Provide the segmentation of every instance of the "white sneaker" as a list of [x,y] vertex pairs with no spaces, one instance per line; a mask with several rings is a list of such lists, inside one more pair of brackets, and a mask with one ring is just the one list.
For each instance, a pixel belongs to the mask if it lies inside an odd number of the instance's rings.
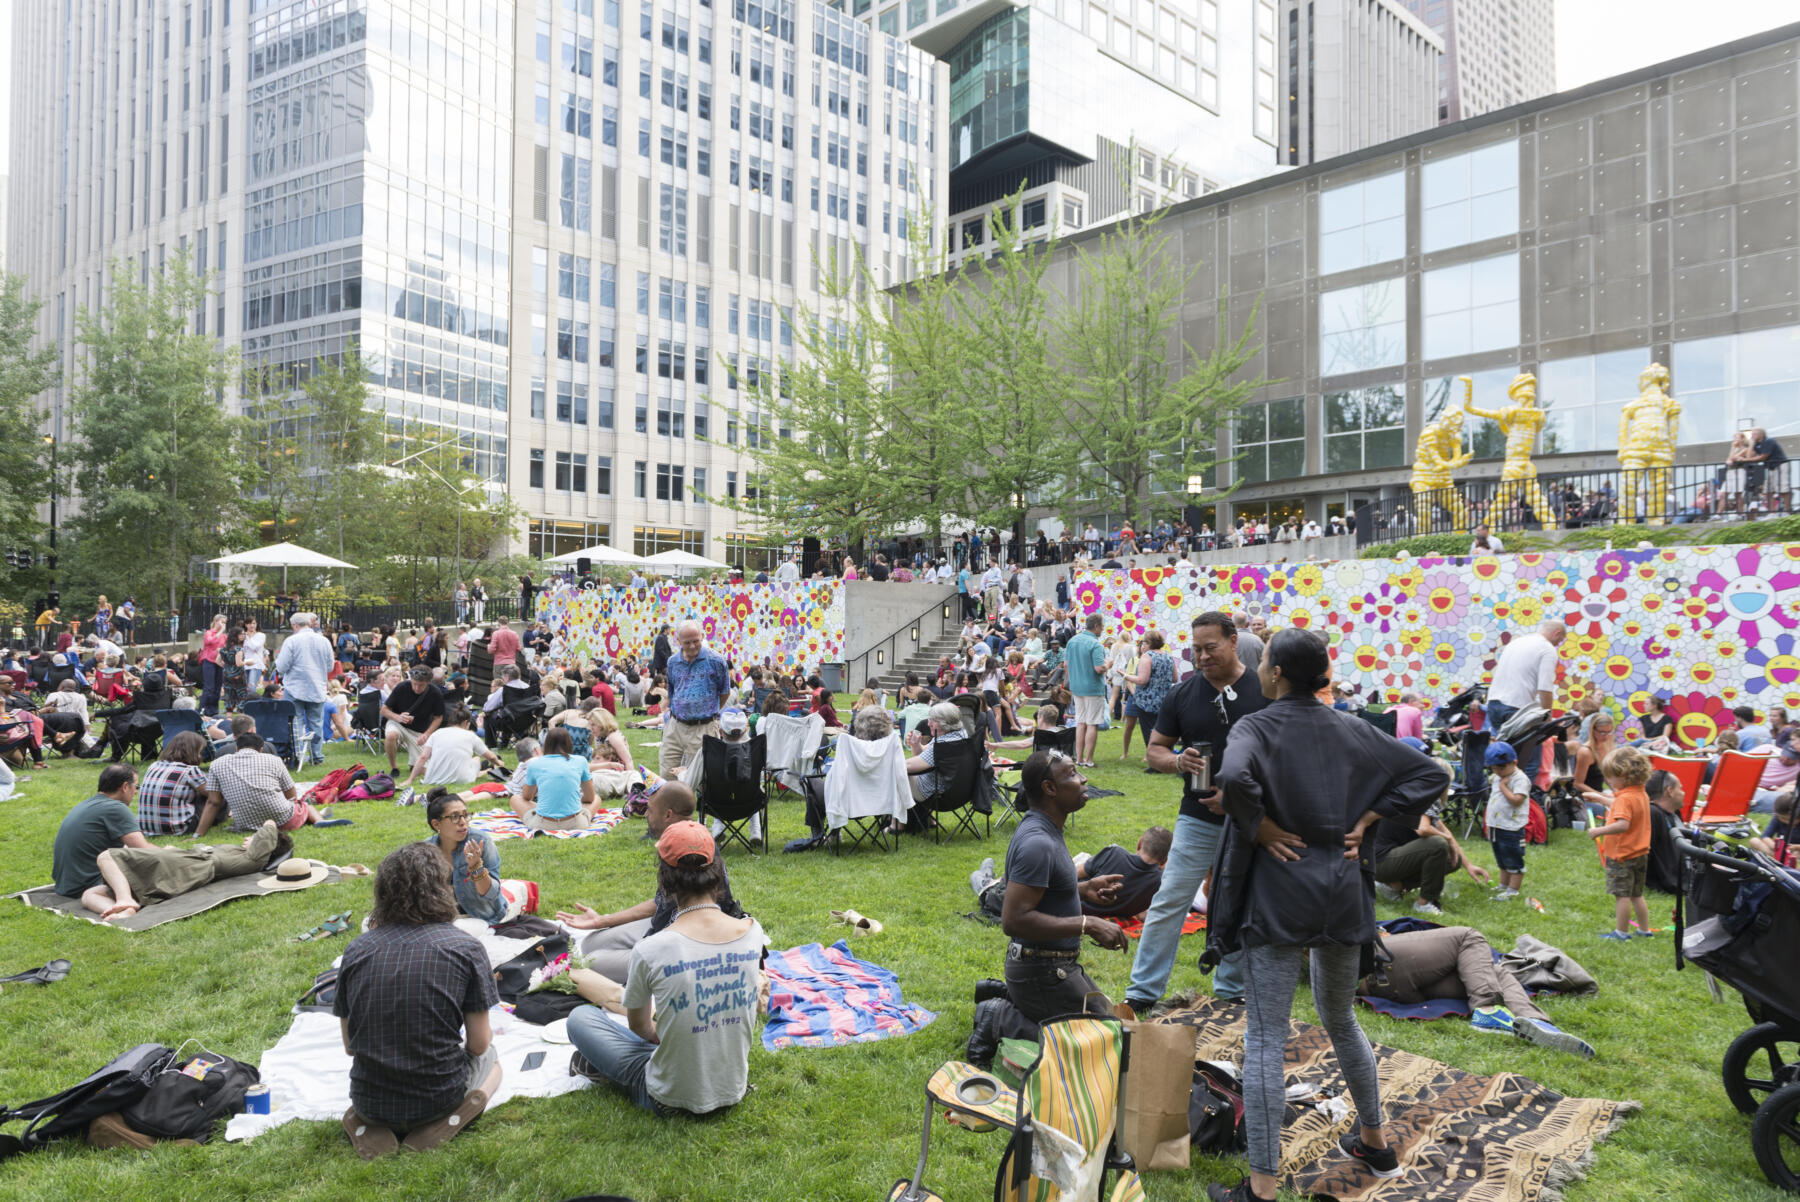
[[1375,885],[1376,894],[1381,900],[1391,903],[1399,902],[1403,895],[1397,890],[1386,884],[1378,881]]
[[396,806],[403,807],[413,805],[415,798],[415,789],[408,787],[402,790],[395,800]]
[[1442,914],[1442,910],[1438,905],[1424,900],[1414,902],[1413,909],[1417,913],[1429,916],[1437,916]]
[[1518,890],[1508,887],[1497,890],[1494,894],[1492,900],[1497,901],[1508,901],[1516,898],[1520,895]]

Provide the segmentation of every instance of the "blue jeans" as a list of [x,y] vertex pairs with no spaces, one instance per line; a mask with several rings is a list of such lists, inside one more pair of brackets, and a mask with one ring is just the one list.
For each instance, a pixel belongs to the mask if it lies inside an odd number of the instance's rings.
[[[1126,997],[1130,1001],[1149,1005],[1164,996],[1179,948],[1181,927],[1201,884],[1213,865],[1224,827],[1183,814],[1177,818],[1161,885],[1145,917]],[[1242,952],[1227,955],[1215,970],[1212,986],[1215,996],[1241,999],[1245,993]]]
[[[297,713],[295,724],[300,733],[297,750],[300,755],[314,763],[322,763],[325,734],[324,727],[324,702],[290,698],[295,706]],[[305,747],[310,743],[310,753]]]
[[571,1013],[567,1021],[567,1031],[571,1042],[584,1059],[598,1072],[621,1090],[638,1106],[654,1114],[662,1112],[648,1092],[646,1081],[647,1063],[656,1047],[617,1022],[605,1011],[591,1005],[582,1007]]
[[201,661],[202,693],[199,704],[200,713],[210,717],[217,716],[223,680],[222,666],[210,661]]
[[1498,741],[1500,729],[1519,711],[1510,705],[1491,700],[1486,703],[1484,729],[1491,731],[1491,738]]

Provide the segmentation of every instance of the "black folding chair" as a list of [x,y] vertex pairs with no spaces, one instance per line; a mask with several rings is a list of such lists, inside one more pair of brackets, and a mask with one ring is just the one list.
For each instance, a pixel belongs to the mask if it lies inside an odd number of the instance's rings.
[[698,821],[717,820],[723,828],[718,840],[721,852],[734,841],[754,855],[749,827],[753,820],[760,819],[765,849],[774,843],[770,829],[768,798],[763,786],[763,776],[766,763],[766,740],[759,734],[742,743],[732,744],[712,735],[704,736],[702,747],[702,780],[696,803]]
[[360,688],[356,696],[356,704],[351,717],[351,739],[368,757],[377,758],[385,754],[384,734],[381,713],[382,698],[378,687],[373,685]]
[[290,769],[299,768],[299,761],[294,726],[299,712],[291,699],[256,699],[245,701],[239,711],[252,718],[255,724],[255,731],[263,740],[270,752],[278,755]]
[[982,760],[982,747],[976,739],[966,738],[961,740],[933,741],[933,769],[937,782],[937,792],[917,803],[914,813],[940,819],[933,826],[933,842],[943,842],[945,819],[949,819],[952,826],[948,838],[964,830],[978,838],[986,838],[992,831],[991,815],[981,815],[986,821],[986,832],[976,829],[975,820],[979,813],[976,807]]
[[[1074,753],[1075,729],[1071,727],[1060,727],[1054,730],[1034,730],[1032,752],[1043,751],[1057,752],[1072,758]],[[1016,778],[1000,784],[999,788],[1005,804],[999,820],[1002,825],[1008,820],[1019,821],[1024,815],[1027,809],[1022,802],[1021,782]]]
[[546,708],[544,699],[533,690],[515,690],[511,691],[525,694],[517,699],[508,699],[488,717],[485,730],[486,740],[491,747],[498,748],[506,746],[535,733]]
[[1378,712],[1367,708],[1356,710],[1357,716],[1392,737],[1397,737],[1397,714],[1395,710],[1389,709]]

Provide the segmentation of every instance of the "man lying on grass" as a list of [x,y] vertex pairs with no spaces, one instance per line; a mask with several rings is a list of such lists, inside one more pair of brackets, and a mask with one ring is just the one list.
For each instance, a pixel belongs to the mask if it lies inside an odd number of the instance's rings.
[[[601,915],[584,903],[577,903],[580,913],[558,912],[555,918],[572,930],[597,932],[581,940],[580,949],[593,971],[615,983],[625,981],[629,968],[631,950],[643,939],[668,927],[679,908],[674,898],[668,895],[659,878],[657,891],[653,898],[621,911]],[[651,839],[659,839],[670,825],[692,819],[696,802],[692,789],[678,781],[668,781],[648,795],[646,819]],[[724,915],[735,919],[744,917],[744,911],[733,896],[722,860],[719,866],[720,882],[717,900]]]

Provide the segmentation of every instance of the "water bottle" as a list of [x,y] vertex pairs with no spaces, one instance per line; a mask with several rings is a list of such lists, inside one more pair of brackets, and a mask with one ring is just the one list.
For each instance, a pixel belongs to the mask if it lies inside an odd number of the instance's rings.
[[1197,742],[1189,745],[1188,749],[1197,752],[1202,758],[1202,766],[1199,771],[1185,773],[1187,788],[1197,796],[1211,791],[1210,769],[1211,745],[1206,742]]

